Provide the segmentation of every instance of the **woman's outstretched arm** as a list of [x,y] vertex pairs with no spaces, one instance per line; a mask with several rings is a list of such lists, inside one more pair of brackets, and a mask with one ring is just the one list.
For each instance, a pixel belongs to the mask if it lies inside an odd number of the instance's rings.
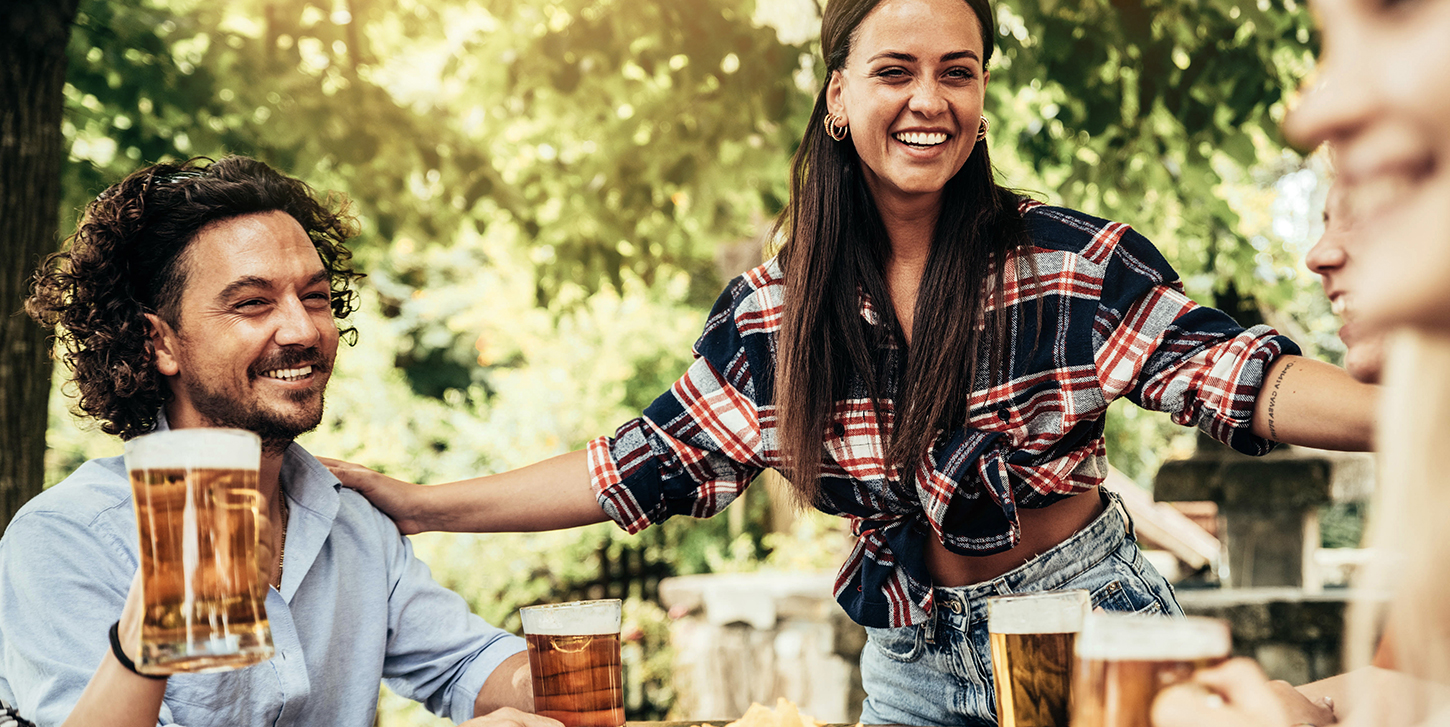
[[586,450],[579,450],[507,472],[434,486],[423,486],[400,481],[356,464],[328,458],[318,458],[348,487],[357,490],[392,518],[404,534],[432,531],[474,532],[526,532],[556,530],[602,522],[608,519],[591,489]]
[[1374,422],[1378,404],[1379,387],[1355,381],[1343,368],[1300,356],[1280,356],[1271,366],[1257,397],[1251,428],[1255,435],[1278,442],[1332,450],[1367,451],[1373,448]]

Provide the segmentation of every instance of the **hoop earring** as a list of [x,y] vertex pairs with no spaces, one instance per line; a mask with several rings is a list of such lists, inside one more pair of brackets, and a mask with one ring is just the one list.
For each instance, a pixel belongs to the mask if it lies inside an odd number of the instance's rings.
[[828,113],[824,119],[824,124],[828,134],[832,139],[839,142],[844,140],[849,132],[849,125],[844,123],[839,123],[838,117],[834,114]]
[[990,127],[990,121],[984,116],[982,116],[979,131],[976,138],[978,142],[984,141],[987,137]]

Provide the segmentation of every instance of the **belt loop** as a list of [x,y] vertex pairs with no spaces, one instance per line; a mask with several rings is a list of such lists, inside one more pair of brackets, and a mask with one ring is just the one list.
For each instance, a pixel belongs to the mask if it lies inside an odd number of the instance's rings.
[[923,628],[926,628],[925,640],[927,644],[935,645],[936,641],[935,637],[939,615],[942,607],[940,590],[933,593],[932,609],[929,617]]
[[1124,521],[1126,534],[1129,540],[1136,543],[1136,535],[1134,523],[1123,499],[1115,493],[1110,493],[1114,502],[1119,509]]
[[998,577],[991,582],[996,595],[1008,595],[1013,593],[1012,589],[1007,583],[1005,577]]

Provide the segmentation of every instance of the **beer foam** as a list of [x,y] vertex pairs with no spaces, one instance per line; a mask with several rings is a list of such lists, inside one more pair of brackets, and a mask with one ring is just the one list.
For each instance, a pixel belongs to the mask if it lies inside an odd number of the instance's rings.
[[619,633],[621,626],[621,602],[616,599],[574,602],[527,607],[519,609],[524,633],[528,635],[562,636],[567,635],[594,635]]
[[1089,597],[1086,591],[1061,591],[1026,594],[993,598],[988,601],[989,633],[1005,634],[1072,633],[1080,631],[1084,617],[1088,613]]
[[152,433],[126,442],[124,451],[127,470],[212,468],[217,469],[244,469],[255,470],[259,468],[261,446],[259,437],[254,433],[236,429],[188,428]]
[[1197,617],[1144,616],[1139,615],[1094,613],[1088,617],[1076,642],[1076,654],[1082,658],[1117,661],[1187,661],[1225,657],[1230,653],[1231,640],[1227,624],[1216,619]]

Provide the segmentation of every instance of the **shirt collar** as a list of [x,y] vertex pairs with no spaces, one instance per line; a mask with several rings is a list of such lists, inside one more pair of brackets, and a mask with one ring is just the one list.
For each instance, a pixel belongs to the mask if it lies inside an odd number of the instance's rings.
[[[309,571],[325,542],[339,511],[341,483],[330,471],[300,445],[293,441],[284,453],[278,480],[291,505],[288,526],[281,595],[290,602],[305,575]],[[169,424],[163,408],[158,414],[154,431],[169,431]]]

